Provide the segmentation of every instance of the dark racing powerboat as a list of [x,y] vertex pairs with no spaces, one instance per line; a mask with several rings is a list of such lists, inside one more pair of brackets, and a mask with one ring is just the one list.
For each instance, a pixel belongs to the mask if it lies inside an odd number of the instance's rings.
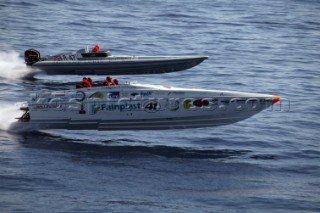
[[109,51],[103,50],[99,50],[99,46],[97,44],[90,52],[87,48],[81,49],[73,53],[61,53],[41,58],[40,52],[34,49],[29,49],[25,51],[25,63],[31,68],[44,71],[46,74],[53,75],[95,74],[96,75],[120,75],[143,74],[152,74],[181,71],[191,68],[199,64],[209,57],[205,56],[115,56],[111,55]]

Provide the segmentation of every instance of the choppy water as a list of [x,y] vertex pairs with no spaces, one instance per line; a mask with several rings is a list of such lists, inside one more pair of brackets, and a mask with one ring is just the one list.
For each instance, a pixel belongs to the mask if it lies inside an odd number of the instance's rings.
[[[270,0],[255,1],[251,0],[225,1],[215,0],[189,1],[168,0],[134,1],[75,1],[67,0],[51,1],[47,0],[35,1],[1,0],[0,5],[0,153],[0,212],[205,212],[320,212],[320,140],[319,79],[320,59],[320,2],[315,0]],[[181,72],[157,75],[131,76],[121,76],[120,80],[185,87],[255,92],[279,95],[288,101],[284,102],[281,109],[265,111],[249,119],[236,124],[222,127],[185,130],[109,132],[83,131],[48,131],[19,134],[7,132],[8,123],[15,118],[14,103],[29,100],[29,92],[41,89],[69,89],[82,76],[54,76],[38,75],[32,80],[23,80],[18,77],[28,71],[24,68],[22,56],[24,50],[32,47],[47,55],[62,51],[71,51],[96,43],[111,50],[115,54],[144,55],[173,55],[192,54],[207,55],[211,58],[195,68]],[[96,80],[102,77],[92,77]]]

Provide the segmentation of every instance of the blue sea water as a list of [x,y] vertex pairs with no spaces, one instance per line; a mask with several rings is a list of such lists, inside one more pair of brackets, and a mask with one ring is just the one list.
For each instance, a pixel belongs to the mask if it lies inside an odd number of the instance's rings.
[[[320,2],[316,0],[225,0],[185,0],[115,1],[35,0],[31,1],[1,0],[0,5],[0,207],[0,212],[320,212],[320,206],[320,70]],[[271,110],[267,110],[247,120],[231,125],[213,128],[161,131],[133,131],[111,132],[53,130],[25,133],[7,132],[8,123],[13,119],[10,111],[15,103],[28,100],[31,92],[43,89],[70,89],[82,76],[54,76],[38,75],[32,80],[20,79],[17,74],[25,72],[22,56],[25,49],[34,48],[47,55],[63,51],[71,51],[98,43],[114,54],[143,55],[207,55],[211,58],[198,66],[186,71],[155,75],[119,76],[120,80],[182,87],[216,89],[252,92],[280,95],[283,101]],[[93,76],[93,80],[100,80],[101,76]]]

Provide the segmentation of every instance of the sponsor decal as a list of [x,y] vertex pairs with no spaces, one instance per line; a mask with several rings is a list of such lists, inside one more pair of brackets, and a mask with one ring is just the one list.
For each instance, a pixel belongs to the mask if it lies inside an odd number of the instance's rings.
[[36,110],[39,109],[47,109],[58,108],[62,108],[62,105],[57,103],[58,102],[53,102],[55,103],[47,104],[36,104],[32,106],[32,109]]
[[229,99],[224,99],[226,100],[220,100],[221,103],[227,105],[231,102],[230,101]]
[[86,94],[82,91],[78,91],[74,94],[70,94],[72,95],[69,97],[74,98],[78,101],[82,101],[86,98]]
[[104,94],[101,92],[97,92],[93,93],[90,97],[89,95],[89,98],[94,98],[103,99],[104,98]]
[[105,103],[101,104],[97,103],[95,103],[91,105],[91,110],[92,114],[96,114],[99,111],[121,111],[119,112],[128,111],[133,111],[140,110],[141,108],[141,104],[139,103],[135,103],[113,104],[109,104]]
[[168,95],[181,95],[179,96],[184,95],[185,95],[185,92],[179,91],[174,91],[172,92],[168,92]]
[[62,98],[60,97],[56,98],[48,98],[47,101],[49,103],[60,102],[64,102],[68,99],[65,97]]
[[64,94],[56,94],[53,96],[57,97],[61,97],[66,95]]
[[92,114],[96,114],[99,110],[100,112],[100,106],[98,104],[94,104],[91,106],[91,110]]
[[209,101],[208,100],[198,99],[193,101],[193,105],[197,107],[208,106],[209,105]]
[[159,111],[161,107],[159,103],[155,100],[151,100],[153,101],[149,101],[144,104],[144,109],[146,112],[150,112],[153,113]]
[[168,109],[171,111],[177,111],[179,108],[179,104],[180,104],[179,100],[170,100],[168,104]]
[[185,100],[183,103],[183,105],[184,109],[188,109],[187,110],[191,108],[192,104],[192,101],[190,100]]
[[213,104],[214,100],[202,99],[198,99],[194,100],[192,99],[188,99],[183,102],[183,107],[188,110],[189,109],[192,107],[193,108],[197,107],[198,108],[207,108],[211,106]]
[[146,96],[150,96],[154,93],[151,91],[141,91],[140,94],[142,97]]
[[108,92],[108,97],[112,99],[119,99],[120,97],[120,92]]
[[122,92],[122,97],[128,97],[129,95],[129,93],[127,92]]

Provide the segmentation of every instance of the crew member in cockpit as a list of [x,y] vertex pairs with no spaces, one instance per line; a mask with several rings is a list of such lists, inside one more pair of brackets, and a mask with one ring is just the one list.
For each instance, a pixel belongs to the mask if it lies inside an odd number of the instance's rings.
[[118,85],[118,79],[114,79],[111,85]]
[[112,82],[112,78],[113,77],[110,76],[106,77],[106,78],[104,82],[104,85],[107,86],[111,86]]
[[84,77],[83,78],[83,79],[80,83],[81,86],[90,88],[91,86],[92,88],[92,84],[88,81],[88,78]]
[[89,76],[87,79],[87,80],[90,84],[91,86],[90,87],[94,86],[93,85],[92,80]]

